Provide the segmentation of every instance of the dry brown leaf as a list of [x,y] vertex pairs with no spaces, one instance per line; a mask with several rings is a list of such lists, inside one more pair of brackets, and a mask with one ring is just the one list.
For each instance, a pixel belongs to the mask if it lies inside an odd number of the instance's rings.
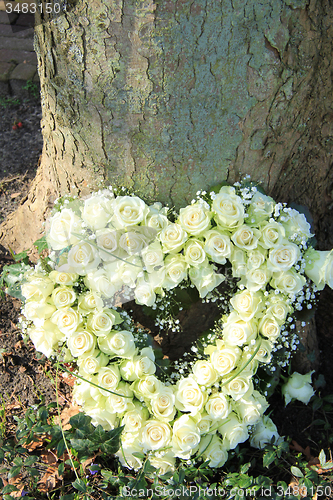
[[24,373],[26,370],[27,369],[23,366],[20,366],[19,371],[20,373]]
[[9,196],[13,199],[21,195],[21,192],[16,192],[18,193],[13,193]]
[[28,450],[30,452],[34,451],[36,449],[44,446],[44,442],[43,438],[39,438],[37,441],[33,441],[27,444],[23,444],[22,446]]
[[73,387],[75,383],[76,378],[72,376],[66,372],[64,373],[62,373],[63,382],[70,386],[71,387]]
[[59,416],[56,416],[54,420],[55,420],[55,423],[59,425],[61,423],[63,430],[67,430],[71,428],[70,424],[69,423],[70,418],[80,412],[80,407],[76,405],[68,407],[65,407],[61,413],[59,421]]
[[294,480],[292,480],[289,484],[288,486],[293,493],[293,491],[297,492],[297,495],[300,495],[301,498],[307,497],[307,488],[304,486],[300,486],[298,481]]
[[56,464],[58,460],[57,456],[51,451],[47,450],[49,451],[42,452],[40,456],[44,463],[50,465]]
[[56,466],[49,466],[46,472],[38,483],[40,491],[45,492],[47,492],[55,488],[56,488],[59,483],[63,478],[63,477],[58,474],[58,467]]
[[21,498],[22,496],[22,492],[24,489],[24,484],[21,483],[23,477],[22,474],[18,474],[17,476],[12,477],[8,479],[8,483],[5,479],[3,479],[4,485],[5,486],[8,484],[10,484],[15,486],[19,489],[16,491],[11,492],[11,497],[16,498]]

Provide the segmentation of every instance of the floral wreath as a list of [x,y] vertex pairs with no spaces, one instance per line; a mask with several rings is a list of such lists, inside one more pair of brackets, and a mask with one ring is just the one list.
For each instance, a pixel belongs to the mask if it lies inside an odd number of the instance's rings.
[[[77,377],[73,393],[74,399],[92,419],[92,423],[109,430],[122,426],[121,446],[116,455],[125,467],[140,469],[146,457],[162,474],[174,469],[177,459],[192,463],[202,459],[211,467],[221,467],[228,459],[228,451],[250,438],[251,445],[260,448],[278,436],[276,426],[264,413],[268,407],[266,396],[270,384],[263,385],[261,373],[272,374],[288,363],[297,346],[296,320],[300,311],[312,308],[316,291],[322,289],[326,283],[333,287],[333,252],[318,252],[311,247],[310,225],[303,214],[263,194],[258,187],[247,180],[240,184],[218,186],[209,193],[198,191],[197,199],[177,213],[158,203],[148,206],[142,199],[124,190],[103,189],[85,199],[65,197],[57,201],[48,225],[46,240],[51,251],[47,259],[41,259],[34,268],[25,266],[19,281],[24,302],[21,329],[28,333],[37,350],[74,367],[73,375]],[[154,316],[156,325],[162,330],[180,330],[181,326],[170,305],[176,303],[179,311],[183,308],[180,291],[195,291],[203,302],[215,302],[221,310],[220,319],[183,357],[172,364],[152,346],[151,336],[133,321],[129,312],[119,306],[134,299]],[[311,387],[303,398],[306,403],[313,393]],[[285,400],[295,396],[289,390]]]

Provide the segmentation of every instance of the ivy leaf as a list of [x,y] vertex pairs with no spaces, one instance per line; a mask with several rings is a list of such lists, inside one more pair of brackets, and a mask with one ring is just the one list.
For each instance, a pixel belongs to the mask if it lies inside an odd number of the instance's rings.
[[270,450],[266,452],[263,457],[263,466],[268,468],[271,463],[275,460],[276,456],[276,454],[274,450]]
[[296,477],[300,478],[304,477],[304,475],[301,470],[297,467],[293,466],[291,466],[291,473]]
[[[108,432],[108,435],[109,439],[103,443],[100,447],[101,451],[106,454],[112,454],[116,453],[119,449],[120,445],[120,436],[123,430],[124,426],[123,426],[116,428]],[[109,437],[112,436],[111,438]]]
[[33,245],[36,246],[37,250],[39,254],[43,252],[43,250],[48,249],[48,245],[46,240],[46,236],[45,235],[39,239],[35,241]]

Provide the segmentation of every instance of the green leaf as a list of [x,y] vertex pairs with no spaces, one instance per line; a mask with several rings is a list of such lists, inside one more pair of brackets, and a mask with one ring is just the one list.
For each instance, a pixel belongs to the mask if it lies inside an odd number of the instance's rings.
[[78,439],[72,438],[71,440],[70,438],[70,443],[73,449],[78,452],[83,451],[88,451],[89,448],[92,447],[96,449],[96,447],[97,445],[93,443],[88,439]]
[[301,470],[297,467],[293,466],[291,466],[291,473],[296,477],[300,478],[304,477],[304,475]]
[[37,240],[32,244],[35,246],[36,246],[38,253],[42,253],[43,250],[48,249],[48,245],[46,240],[46,236],[43,236],[43,237]]
[[88,490],[87,489],[85,482],[81,479],[76,479],[72,484],[73,487],[79,491],[84,493]]
[[84,430],[85,428],[90,431],[92,430],[91,421],[91,417],[88,416],[83,413],[77,413],[77,414],[71,417],[69,421],[70,425],[75,429],[77,429]]
[[320,452],[318,457],[321,465],[322,467],[326,462],[326,456],[324,451],[323,448]]
[[58,442],[56,450],[57,452],[57,456],[60,457],[65,452],[66,448],[66,447],[65,443],[63,439],[62,439]]
[[112,436],[100,446],[101,451],[106,454],[113,454],[117,452],[119,450],[120,446],[120,436],[124,427],[125,426],[121,426],[121,427],[116,428],[111,431],[108,432],[108,436]]
[[18,488],[16,486],[9,484],[5,486],[2,491],[3,494],[9,494],[14,491],[18,491]]
[[11,468],[9,473],[8,476],[10,478],[12,478],[16,476],[20,473],[21,468],[20,464],[19,466],[15,466]]
[[271,463],[275,460],[276,456],[275,450],[270,450],[266,452],[263,457],[263,466],[268,468]]

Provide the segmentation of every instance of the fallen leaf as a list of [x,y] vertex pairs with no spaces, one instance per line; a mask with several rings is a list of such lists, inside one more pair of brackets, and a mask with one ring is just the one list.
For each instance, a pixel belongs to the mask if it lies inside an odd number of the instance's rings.
[[21,195],[21,192],[16,192],[18,193],[13,193],[9,196],[13,199]]
[[24,373],[26,370],[27,369],[23,366],[20,366],[19,371],[20,373]]
[[48,468],[46,472],[38,483],[40,491],[45,492],[47,492],[55,488],[60,482],[63,478],[63,477],[59,475],[57,466],[52,466]]
[[59,421],[59,416],[56,416],[54,420],[55,420],[55,423],[59,425],[61,423],[63,430],[67,430],[71,428],[71,426],[69,423],[70,418],[80,412],[80,407],[77,405],[73,405],[75,406],[65,407],[61,413]]
[[58,460],[56,456],[53,452],[48,450],[49,451],[42,452],[40,456],[44,463],[49,465],[56,464]]
[[[36,449],[44,446],[44,440],[43,438],[39,438],[35,441],[31,441],[30,443],[23,444],[22,446],[28,450],[30,452],[34,451]],[[46,438],[46,435],[45,436]]]

